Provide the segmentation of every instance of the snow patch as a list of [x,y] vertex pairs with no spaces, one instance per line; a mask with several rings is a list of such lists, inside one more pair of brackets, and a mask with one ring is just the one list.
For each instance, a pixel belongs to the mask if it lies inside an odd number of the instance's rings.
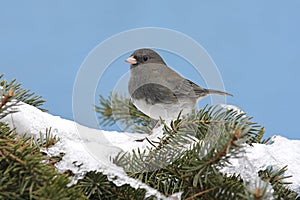
[[222,172],[230,174],[240,174],[245,181],[258,180],[257,177],[258,177],[257,172],[261,170],[264,170],[271,166],[277,170],[282,168],[288,164],[288,168],[285,175],[286,176],[292,175],[292,177],[285,180],[293,183],[287,187],[297,192],[300,192],[299,185],[300,187],[300,172],[299,168],[300,164],[300,140],[290,140],[281,136],[273,136],[271,140],[271,144],[260,144],[254,143],[253,146],[246,146],[244,155],[241,155],[240,158],[232,158],[228,161],[233,165],[231,165],[222,169]]

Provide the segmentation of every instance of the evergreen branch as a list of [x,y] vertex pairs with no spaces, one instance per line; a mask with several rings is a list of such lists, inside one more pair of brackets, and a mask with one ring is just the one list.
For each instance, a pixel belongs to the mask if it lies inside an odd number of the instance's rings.
[[[0,97],[1,101],[0,108],[0,119],[1,119],[8,115],[8,114],[16,112],[16,111],[9,109],[10,108],[14,106],[15,104],[16,106],[16,102],[10,102],[12,99],[14,95],[14,91],[13,90],[9,90],[6,94],[2,92],[0,87]],[[1,94],[2,93],[4,94]]]
[[115,93],[110,95],[107,99],[100,95],[99,102],[99,106],[95,106],[95,110],[98,115],[99,123],[100,126],[111,126],[118,122],[124,125],[124,130],[130,130],[135,132],[146,133],[150,133],[157,122],[157,121],[150,118],[146,115],[140,111],[133,105],[128,97]]
[[75,199],[86,199],[80,189],[75,186],[71,187],[67,187],[71,180],[65,175],[59,174],[53,166],[49,166],[43,161],[48,159],[40,152],[40,148],[34,144],[33,138],[29,138],[25,136],[21,137],[18,137],[16,132],[9,129],[7,125],[0,123],[0,172],[1,176],[0,181],[0,199]]
[[[30,105],[32,105],[38,108],[43,111],[48,111],[40,106],[44,105],[45,100],[43,100],[41,96],[36,95],[28,89],[27,90],[23,89],[21,84],[17,83],[16,79],[11,80],[13,81],[8,82],[7,80],[3,79],[3,75],[0,74],[0,98],[2,103],[5,102],[5,107],[3,104],[0,108],[0,113],[1,113],[0,117],[3,117],[4,113],[1,109],[1,107],[6,109],[9,107],[15,106],[17,103],[21,101]],[[10,102],[10,104],[9,105],[6,103]]]
[[46,128],[45,133],[42,133],[40,130],[40,134],[39,138],[38,138],[34,140],[34,144],[40,147],[40,148],[44,148],[47,149],[52,146],[57,142],[59,141],[59,137],[58,139],[55,135],[54,137],[52,133],[52,128],[50,127],[51,128]]
[[[221,199],[220,194],[227,192],[231,199],[238,199],[245,194],[244,186],[238,179],[227,182],[228,178],[223,175],[218,171],[219,167],[225,166],[230,157],[237,156],[241,149],[242,145],[258,133],[261,128],[254,123],[248,120],[252,119],[243,115],[236,115],[235,111],[230,111],[213,107],[207,107],[189,115],[185,118],[176,120],[171,123],[170,127],[166,126],[164,128],[165,135],[157,145],[153,145],[146,150],[140,151],[139,149],[130,153],[119,154],[113,161],[117,165],[122,166],[129,175],[139,179],[167,195],[173,194],[169,192],[177,192],[184,191],[182,196],[186,198],[194,195],[209,188],[217,187],[219,189],[215,191],[208,191],[204,198],[212,198],[217,196]],[[235,198],[232,197],[232,191],[236,191],[236,188],[243,188],[242,192],[236,192]]]
[[226,156],[227,153],[229,148],[233,145],[234,145],[234,142],[238,140],[240,138],[241,134],[241,130],[234,130],[234,132],[228,142],[219,153],[218,151],[215,156],[211,159],[207,161],[208,166],[209,165],[214,163],[219,160],[223,157]]
[[14,96],[14,91],[13,90],[9,90],[8,92],[1,101],[0,108],[0,109],[10,100],[8,99]]
[[13,154],[9,152],[5,149],[4,148],[0,150],[0,155],[1,155],[3,159],[9,160],[9,158],[11,158],[16,161],[20,163],[21,165],[25,165],[24,161],[19,158]]
[[291,190],[286,187],[288,185],[292,183],[290,182],[284,182],[284,179],[290,178],[292,176],[284,176],[284,172],[285,173],[287,169],[287,165],[282,168],[278,170],[274,170],[272,166],[264,170],[262,170],[258,172],[258,173],[262,180],[263,180],[270,183],[272,186],[274,190],[274,194],[277,200],[284,199],[296,199],[298,195],[297,193]]
[[[81,188],[86,195],[88,199],[104,199],[111,200],[109,199],[128,200],[133,199],[140,200],[144,200],[146,192],[145,189],[135,189],[130,186],[127,184],[119,187],[115,185],[115,184],[108,180],[107,176],[99,172],[93,171],[87,173],[83,179],[79,180],[77,185]],[[147,199],[155,199],[153,198],[155,197],[151,196],[146,198]]]
[[[153,146],[143,151],[138,150],[131,153],[126,153],[118,155],[113,161],[118,165],[123,167],[131,177],[137,178],[167,195],[169,195],[175,192],[184,191],[182,197],[185,198],[196,196],[205,199],[213,199],[217,197],[220,199],[237,199],[254,197],[258,199],[266,196],[267,189],[261,188],[257,188],[250,193],[246,190],[241,179],[232,179],[228,182],[228,177],[219,173],[217,169],[227,164],[229,158],[234,156],[237,157],[243,144],[262,143],[262,139],[264,132],[264,128],[250,121],[252,118],[242,114],[237,114],[236,111],[228,110],[219,110],[214,107],[202,109],[182,119],[178,119],[173,121],[170,126],[165,126],[164,129],[165,134],[158,144],[148,141]],[[209,191],[201,196],[201,192],[214,187],[220,188],[215,191]],[[203,155],[202,151],[207,153],[197,159],[198,155]],[[169,157],[177,158],[170,162]],[[187,144],[193,144],[189,149]],[[169,163],[169,165],[162,165],[162,163]],[[212,136],[207,138],[207,135]],[[212,149],[212,145],[215,145]]]

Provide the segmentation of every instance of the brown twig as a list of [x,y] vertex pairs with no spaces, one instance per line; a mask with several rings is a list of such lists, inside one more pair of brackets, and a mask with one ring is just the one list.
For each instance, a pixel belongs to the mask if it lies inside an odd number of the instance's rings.
[[187,198],[186,200],[191,200],[199,196],[209,192],[218,188],[216,185],[215,187],[211,188],[208,189],[195,194]]
[[234,141],[238,140],[241,134],[241,130],[237,129],[239,130],[234,130],[234,132],[232,136],[226,145],[221,151],[217,153],[215,157],[214,157],[208,161],[207,160],[207,164],[210,164],[214,162],[218,159],[219,159],[223,156],[226,155],[227,151],[228,148],[233,145]]
[[[8,156],[17,161],[21,164],[24,165],[25,164],[24,161],[14,155],[7,151],[8,150],[2,149],[4,150],[0,151],[0,155],[4,157],[4,158],[8,158],[6,157]],[[5,152],[6,155],[3,154],[2,151]]]
[[8,99],[14,96],[14,91],[13,90],[9,90],[7,95],[5,95],[1,102],[0,109],[8,102]]

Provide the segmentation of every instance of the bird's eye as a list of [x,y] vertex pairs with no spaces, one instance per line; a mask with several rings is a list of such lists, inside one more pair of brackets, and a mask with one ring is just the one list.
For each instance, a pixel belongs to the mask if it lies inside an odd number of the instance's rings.
[[143,60],[145,63],[148,59],[148,56],[143,56]]

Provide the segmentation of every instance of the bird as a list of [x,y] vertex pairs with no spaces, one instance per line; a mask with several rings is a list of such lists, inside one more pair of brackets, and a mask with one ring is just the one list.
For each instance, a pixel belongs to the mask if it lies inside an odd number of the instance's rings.
[[233,95],[219,90],[208,89],[204,89],[193,82],[183,77],[168,66],[160,55],[152,49],[147,48],[143,48],[135,50],[135,51],[124,61],[130,64],[130,76],[128,84],[128,90],[131,101],[135,107],[151,118],[157,120],[163,119],[164,120],[175,120],[181,112],[182,117],[190,113],[195,107],[197,102],[209,95],[213,94],[231,96]]

